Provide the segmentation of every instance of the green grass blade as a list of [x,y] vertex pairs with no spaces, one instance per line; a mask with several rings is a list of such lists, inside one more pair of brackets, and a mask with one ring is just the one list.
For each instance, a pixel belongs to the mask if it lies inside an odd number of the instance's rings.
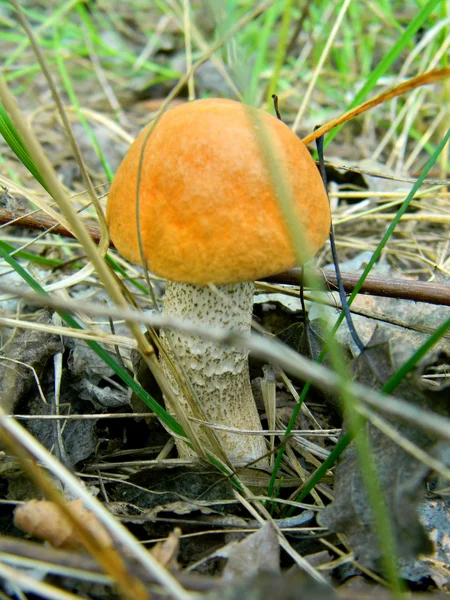
[[278,83],[280,72],[284,62],[285,58],[288,40],[288,35],[291,17],[292,7],[292,0],[285,0],[280,35],[276,54],[274,71],[268,87],[266,100],[269,106],[273,94],[277,92]]
[[[450,319],[448,319],[427,339],[389,380],[384,385],[381,391],[387,394],[391,394],[398,386],[407,374],[413,370],[419,362],[432,348],[450,329]],[[327,472],[336,462],[354,438],[348,431],[340,439],[329,455],[305,483],[301,492],[296,501],[301,502],[311,491]]]
[[257,40],[256,52],[254,54],[254,64],[252,65],[250,78],[248,79],[248,83],[243,90],[243,99],[244,103],[257,106],[258,100],[258,85],[260,81],[261,73],[266,69],[270,42],[275,24],[279,13],[277,5],[273,5],[265,14],[264,17],[263,26],[259,33]]
[[[173,417],[147,392],[128,374],[100,344],[94,341],[85,341],[88,345],[122,380],[157,416],[166,425],[176,434],[185,437],[183,429]],[[12,257],[0,245],[0,254],[4,259],[17,273],[36,293],[46,296],[49,295],[32,276]],[[63,319],[70,327],[81,330],[83,328],[73,316],[66,312],[62,311],[57,311]]]
[[[360,290],[371,270],[380,257],[385,247],[401,218],[407,211],[411,202],[434,164],[450,139],[450,128],[443,139],[438,145],[435,151],[425,165],[421,174],[403,202],[381,240],[368,263],[348,300],[349,307]],[[338,328],[345,316],[342,312],[336,323],[335,327]]]
[[128,277],[126,270],[120,265],[116,262],[110,253],[106,253],[105,259],[108,263],[115,271],[119,273],[125,278],[140,291],[146,295],[150,295],[148,289],[143,285],[133,278]]
[[[346,111],[351,109],[362,103],[366,98],[368,94],[375,86],[380,77],[385,74],[406,46],[412,41],[414,36],[423,25],[436,7],[440,4],[440,0],[429,0],[418,13],[410,22],[403,33],[373,71],[370,76],[351,102],[346,109]],[[325,141],[325,146],[331,142],[339,132],[342,126],[339,126],[330,132]]]
[[[26,7],[23,7],[25,14],[34,20],[41,21],[41,25],[36,29],[36,34],[42,33],[51,26],[60,22],[65,18],[65,21],[70,20],[68,14],[79,1],[80,0],[69,0],[68,2],[59,7],[55,7],[51,12],[50,17],[44,20],[41,14],[30,10]],[[5,70],[13,64],[30,44],[29,39],[25,36],[20,36],[21,43],[19,45],[6,59],[3,65]]]
[[89,123],[82,111],[76,94],[62,56],[61,49],[61,37],[59,34],[54,36],[54,48],[56,60],[60,75],[69,99],[76,111],[78,118],[86,133],[91,143],[93,148],[103,167],[109,181],[112,181],[114,174]]
[[8,145],[20,161],[40,184],[48,191],[36,165],[32,159],[21,137],[15,127],[4,107],[0,102],[0,133]]
[[[51,268],[58,267],[64,264],[64,261],[57,259],[50,259],[46,257],[37,255],[33,253],[22,250],[16,251],[16,248],[2,240],[0,240],[0,247],[6,252],[11,255],[13,253],[17,258],[29,261],[35,263],[43,265]],[[72,268],[81,268],[82,265],[73,263],[71,265]]]
[[[119,59],[130,66],[134,64],[136,60],[136,56],[128,50],[127,46],[123,45],[118,49],[113,48],[99,35],[90,15],[83,3],[79,3],[77,8],[78,14],[89,31],[93,42],[99,50],[99,54],[103,54],[105,58],[107,56],[115,57]],[[142,63],[142,69],[160,76],[165,79],[178,79],[180,74],[175,70],[145,59]],[[116,28],[110,22],[110,28],[112,31]]]
[[[448,142],[450,138],[450,128],[425,166],[420,176],[409,192],[368,263],[348,300],[348,305],[350,306],[358,293],[374,265],[379,258],[387,243],[403,215],[407,210],[409,205],[445,146]],[[286,429],[286,437],[290,434],[294,426],[302,405],[306,398],[310,388],[311,382],[306,382],[303,388],[296,406]],[[284,451],[282,446],[277,455],[269,486],[268,494],[269,498],[273,493],[276,479]],[[343,310],[339,316],[331,332],[330,337],[334,336],[345,317]],[[328,351],[327,344],[320,354],[317,361],[320,364],[324,359]],[[340,454],[340,452],[333,460],[333,464]],[[326,469],[321,472],[321,476],[325,473]],[[329,468],[327,461],[327,468]]]
[[[0,246],[9,254],[13,254],[18,258],[52,268],[62,267],[67,262],[59,259],[52,259],[22,250],[16,252],[16,248],[2,240],[0,240]],[[127,276],[126,270],[117,263],[110,254],[107,254],[105,259],[115,271],[119,273],[140,291],[146,295],[149,295],[147,288],[136,280]],[[83,265],[79,263],[71,262],[66,266],[71,269],[80,269]]]
[[393,392],[403,380],[405,376],[415,368],[418,363],[432,348],[450,329],[450,319],[448,319],[438,327],[433,334],[429,336],[425,343],[422,344],[414,353],[397,371],[384,385],[382,389],[382,392],[389,394]]

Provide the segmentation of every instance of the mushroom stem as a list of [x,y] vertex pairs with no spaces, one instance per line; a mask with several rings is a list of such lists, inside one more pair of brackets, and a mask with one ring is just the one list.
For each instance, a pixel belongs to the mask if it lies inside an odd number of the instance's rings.
[[[165,329],[161,333],[161,342],[170,360],[177,361],[186,376],[208,422],[220,425],[255,431],[262,430],[250,383],[247,352],[233,347],[215,345],[199,336],[187,335],[178,331]],[[164,299],[164,314],[183,318],[201,328],[224,328],[241,333],[250,334],[254,284],[250,282],[218,286],[220,294],[208,287],[168,282]],[[267,451],[263,436],[238,434],[216,431],[224,450],[233,464],[242,465],[261,457]],[[162,367],[176,398],[184,408],[188,416],[192,416],[192,412],[170,368],[163,359]],[[184,457],[192,456],[192,452],[184,442],[177,442],[179,454]],[[207,445],[207,438],[200,425],[192,424],[202,445]]]

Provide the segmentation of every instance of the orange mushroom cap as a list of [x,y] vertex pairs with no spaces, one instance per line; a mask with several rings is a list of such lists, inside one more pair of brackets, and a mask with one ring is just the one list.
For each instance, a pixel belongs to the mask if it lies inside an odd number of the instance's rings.
[[[204,285],[208,283],[225,284],[255,280],[292,267],[297,263],[289,230],[282,214],[258,134],[255,127],[262,127],[277,164],[285,176],[285,182],[305,232],[303,262],[312,257],[328,238],[330,225],[330,211],[328,201],[319,172],[306,147],[288,127],[270,114],[234,101],[218,99],[206,99],[182,105],[166,112],[156,124],[150,123],[134,141],[114,177],[108,197],[107,218],[111,238],[119,252],[130,261],[141,263],[136,214],[137,185],[140,185],[140,227],[146,264],[153,273],[176,282]],[[138,183],[138,168],[142,151],[144,153],[141,176]]]

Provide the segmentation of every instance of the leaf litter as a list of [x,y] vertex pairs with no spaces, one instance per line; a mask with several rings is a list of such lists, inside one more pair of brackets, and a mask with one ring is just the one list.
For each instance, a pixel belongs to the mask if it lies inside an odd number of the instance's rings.
[[[140,528],[145,539],[162,540],[180,527],[182,531],[174,548],[174,559],[181,568],[194,562],[201,573],[228,573],[236,582],[230,589],[247,589],[232,564],[254,541],[245,532],[249,522],[235,502],[230,483],[215,471],[192,465],[153,465],[148,468],[133,466],[133,456],[143,456],[139,445],[152,436],[147,452],[154,458],[168,440],[167,434],[151,419],[149,431],[133,437],[134,425],[128,421],[119,440],[117,428],[99,429],[97,420],[66,422],[64,433],[64,446],[70,465],[94,466],[107,488],[110,510],[122,520]],[[441,534],[444,521],[439,521],[434,529],[429,527],[430,519],[423,516],[438,505],[447,514],[442,498],[423,498],[431,470],[369,424],[369,435],[380,472],[400,550],[403,577],[411,581],[420,581],[428,577],[440,588],[448,581],[439,566],[448,558],[448,547],[443,541],[434,556],[438,530]],[[39,332],[27,338],[25,330],[24,337],[5,345],[16,359],[34,365],[48,404],[43,403],[29,368],[21,369],[17,389],[31,392],[18,405],[20,413],[38,416],[51,414],[54,385],[54,371],[51,358],[62,350],[65,363],[61,407],[69,406],[72,413],[114,412],[129,409],[129,393],[116,384],[111,371],[90,355],[83,342]],[[368,354],[357,356],[343,327],[340,342],[357,380],[378,388],[412,353],[445,317],[442,308],[386,298],[376,299],[363,297],[360,302],[371,315],[356,315],[359,335],[370,337]],[[304,527],[304,536],[285,530],[293,548],[310,555],[319,550],[320,542],[314,542],[314,526],[325,526],[331,531],[344,532],[361,565],[377,570],[380,553],[375,532],[369,533],[373,520],[360,475],[354,450],[350,447],[336,469],[335,501],[319,513],[317,525],[314,521]],[[323,348],[323,307],[315,313],[314,304],[308,304],[311,321],[308,327],[302,322],[298,300],[280,293],[259,295],[255,306],[262,324],[294,348],[315,359]],[[439,409],[437,400],[447,393],[448,340],[444,338],[435,354],[425,360],[397,391],[399,396],[435,411]],[[340,410],[335,399],[314,392],[308,404],[313,407],[314,421],[302,411],[295,426],[312,432],[309,439],[327,454],[332,448],[331,437],[314,438],[312,428],[340,425]],[[393,424],[401,435],[444,462],[447,448],[412,428]],[[277,375],[277,424],[286,423],[295,402],[282,380]],[[37,420],[26,425],[49,449],[55,444],[55,432],[51,423]],[[154,380],[148,376],[135,354],[130,363],[152,394],[159,395]],[[15,475],[10,481],[16,500],[35,497],[36,491],[29,487],[20,493]],[[262,362],[252,360],[251,371],[255,384],[264,377]],[[243,571],[249,573],[258,568],[258,557],[248,549],[249,564],[243,563]],[[274,557],[279,548],[276,542],[273,551],[266,556],[274,570],[280,569],[280,560]],[[302,450],[304,466],[317,466],[311,454]],[[294,478],[287,464],[283,485],[292,486]],[[51,315],[47,310],[41,318],[47,323],[51,323]],[[329,307],[327,319],[335,318],[336,310]],[[101,441],[105,431],[112,435],[106,443]],[[441,398],[439,405],[443,413],[449,415]],[[327,482],[317,488],[326,494]],[[418,552],[427,554],[426,558],[416,559]],[[388,322],[395,317],[402,325]],[[263,540],[260,548],[271,546]]]
[[[425,483],[432,470],[376,427],[369,423],[359,434],[368,436],[385,498],[396,543],[399,558],[406,564],[418,555],[427,555],[433,552],[433,544],[419,518],[418,507],[422,507],[423,514],[426,491]],[[372,569],[379,570],[383,549],[379,544],[370,503],[362,478],[355,446],[350,446],[344,453],[336,468],[335,492],[336,500],[320,513],[318,520],[320,524],[335,532],[345,533],[360,563]],[[376,330],[364,353],[354,361],[354,374],[357,379],[372,387],[385,383],[411,354],[411,348],[407,345],[404,335],[392,336],[381,330]],[[442,359],[442,352],[438,351],[424,359],[400,384],[394,394],[418,406],[429,409],[448,417],[450,411],[448,403],[448,384],[430,388],[423,376],[428,369]],[[427,435],[418,428],[407,425],[391,423],[398,434],[447,465],[450,446]],[[404,568],[403,574],[410,577],[414,570]],[[447,365],[450,354],[446,354]]]
[[[208,598],[332,598],[342,596],[298,573],[281,550],[270,524],[249,535],[244,531],[258,526],[236,502],[230,481],[204,465],[183,465],[174,460],[167,433],[151,418],[149,426],[135,418],[108,421],[92,420],[64,422],[63,443],[68,460],[91,484],[92,492],[102,496],[113,513],[133,527],[140,539],[167,540],[169,547],[162,551],[162,562],[177,569],[199,564],[199,572],[228,576],[233,585],[207,594]],[[369,423],[367,428],[389,505],[390,513],[402,557],[402,575],[411,582],[432,579],[439,588],[448,584],[444,567],[449,563],[447,481],[432,473],[429,468]],[[27,366],[15,368],[13,376],[0,367],[0,376],[12,392],[10,410],[20,406],[20,414],[52,416],[55,379],[52,356],[64,352],[61,409],[90,416],[107,411],[118,415],[129,408],[129,394],[81,342],[34,332],[15,332],[9,347],[7,329],[4,356],[34,367],[36,375]],[[443,308],[404,301],[359,297],[353,305],[358,332],[369,345],[370,364],[353,349],[344,323],[337,337],[357,379],[378,388],[448,315]],[[336,468],[334,489],[330,472],[317,488],[311,520],[285,533],[294,549],[312,559],[324,548],[318,538],[329,535],[320,525],[326,524],[330,531],[343,531],[361,566],[377,567],[380,552],[374,532],[369,530],[373,520],[360,476],[354,450],[350,447]],[[283,293],[275,294],[258,295],[256,311],[263,325],[297,350],[315,359],[323,347],[323,319],[335,322],[337,296],[328,292],[323,299],[332,304],[331,308],[309,304],[310,332],[300,316],[299,303]],[[448,337],[438,345],[438,351],[419,366],[395,392],[398,396],[448,416]],[[338,400],[312,391],[295,427],[308,432],[300,435],[327,455],[333,447],[343,421]],[[33,124],[48,147],[66,185],[77,191],[84,190],[72,155],[64,150],[63,135],[51,107],[36,114]],[[283,500],[321,463],[313,452],[300,451],[291,441],[295,452],[285,459],[277,485]],[[367,221],[339,225],[342,257],[358,261],[361,247],[354,245],[359,235],[369,246],[383,229],[385,221]],[[419,430],[390,422],[400,435],[448,465],[448,447],[422,434]],[[397,277],[405,275],[405,247],[401,239],[412,231],[402,224],[384,269]],[[283,379],[277,375],[277,426],[283,429],[297,401]],[[390,183],[379,188],[380,179],[352,174],[337,180],[338,191],[356,184],[372,192],[392,192]],[[95,133],[108,151],[107,159],[114,167],[127,144],[110,144],[109,124],[99,121]],[[54,448],[58,438],[52,423],[38,420],[26,424],[47,447]],[[11,501],[22,499],[12,474],[19,466],[6,455],[1,465]],[[98,159],[92,154],[89,141],[77,123],[79,141],[99,183],[105,183]],[[417,257],[410,262],[411,269],[424,266],[424,248],[429,242],[419,221],[414,233],[419,236]],[[357,163],[353,139],[346,147],[356,167],[372,171],[387,172],[385,165]],[[149,116],[143,102],[134,109],[131,127],[134,134]],[[250,368],[257,387],[263,377],[263,365],[254,360]],[[337,213],[355,211],[355,203],[347,201],[336,204]],[[155,397],[159,395],[154,381],[150,379],[146,384]],[[431,551],[426,558],[413,558],[415,551]],[[36,377],[40,381],[47,406],[38,392]],[[131,368],[133,360],[124,352],[126,367]],[[365,206],[373,209],[379,200],[372,198]],[[328,571],[337,579],[338,566]],[[52,313],[47,312],[42,322],[49,322]],[[324,510],[322,506],[334,497],[334,502]],[[316,437],[323,429],[334,432]],[[279,576],[280,567],[291,574]],[[300,382],[294,382],[296,392],[300,390]],[[143,374],[133,369],[140,381]],[[313,518],[319,511],[318,524]]]

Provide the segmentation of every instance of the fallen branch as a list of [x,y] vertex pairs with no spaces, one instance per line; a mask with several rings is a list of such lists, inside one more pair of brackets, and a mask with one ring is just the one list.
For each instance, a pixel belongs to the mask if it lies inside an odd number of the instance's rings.
[[[446,285],[437,283],[388,278],[376,276],[368,276],[362,287],[361,293],[370,295],[403,299],[450,306],[450,285]],[[60,224],[41,211],[22,215],[4,208],[0,208],[0,224],[5,225],[9,224],[41,231],[46,231],[66,237],[74,238],[73,234]],[[302,273],[300,269],[292,269],[264,279],[265,281],[273,283],[298,285]],[[328,289],[337,289],[337,285],[335,272],[330,270],[318,271],[317,275]],[[359,274],[341,273],[345,292],[351,293],[359,279]],[[93,240],[98,243],[100,239],[100,229],[94,225],[86,225],[88,231]],[[110,247],[115,248],[111,242]]]
[[[378,276],[368,276],[361,289],[361,293],[376,296],[404,299],[442,305],[450,305],[450,285],[446,285],[432,282],[417,281],[402,279],[387,278]],[[266,278],[265,281],[273,283],[298,284],[301,276],[301,269],[291,269],[291,270]],[[336,273],[331,270],[319,270],[317,274],[327,288],[332,290],[337,289]],[[341,272],[342,281],[346,292],[352,292],[360,278],[360,274]]]

